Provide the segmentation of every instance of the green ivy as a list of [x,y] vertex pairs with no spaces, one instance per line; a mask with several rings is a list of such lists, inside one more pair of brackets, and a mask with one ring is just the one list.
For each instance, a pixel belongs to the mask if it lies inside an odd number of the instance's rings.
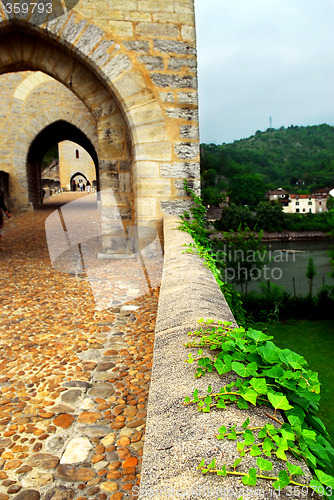
[[210,269],[218,284],[236,320],[240,324],[245,324],[245,312],[242,305],[242,301],[239,292],[235,291],[233,285],[229,284],[223,282],[221,272],[217,266],[212,245],[207,236],[207,231],[205,226],[206,220],[206,214],[207,210],[203,204],[201,198],[191,189],[187,180],[184,180],[184,188],[187,193],[192,199],[192,205],[189,209],[190,213],[186,211],[180,217],[182,221],[178,229],[189,233],[194,240],[194,244],[187,245],[187,253],[197,253],[203,260],[205,265]]
[[[320,385],[317,373],[310,370],[306,361],[302,356],[288,349],[281,349],[272,342],[273,337],[257,330],[240,327],[233,327],[231,323],[218,321],[215,326],[212,320],[201,320],[197,323],[203,325],[197,330],[188,334],[198,338],[189,342],[186,346],[200,348],[196,359],[189,353],[187,363],[197,362],[196,377],[202,377],[205,373],[214,371],[221,375],[233,372],[238,378],[215,393],[209,385],[206,394],[200,395],[197,389],[183,401],[185,405],[196,404],[199,412],[209,412],[213,409],[226,409],[228,405],[235,404],[241,410],[257,405],[266,406],[265,414],[269,421],[263,426],[251,427],[249,417],[239,430],[236,425],[228,429],[224,426],[220,427],[216,436],[218,440],[227,439],[235,442],[239,456],[232,464],[217,469],[215,459],[207,466],[203,459],[198,467],[204,474],[211,473],[221,476],[233,475],[241,477],[244,485],[255,486],[259,478],[271,481],[275,489],[295,486],[301,488],[309,488],[326,497],[330,497],[334,486],[334,477],[323,472],[334,457],[334,450],[329,441],[329,436],[323,423],[317,415],[320,397]],[[309,484],[302,483],[297,479],[304,474],[301,468],[289,462],[287,456],[288,451],[297,459],[305,462],[314,476]],[[257,468],[252,468],[247,472],[239,472],[238,468],[247,454],[256,457]],[[277,475],[269,474],[273,467],[270,457],[279,458],[282,462],[282,468]],[[277,413],[280,409],[283,416],[283,422]],[[202,348],[209,348],[209,352],[205,355]]]

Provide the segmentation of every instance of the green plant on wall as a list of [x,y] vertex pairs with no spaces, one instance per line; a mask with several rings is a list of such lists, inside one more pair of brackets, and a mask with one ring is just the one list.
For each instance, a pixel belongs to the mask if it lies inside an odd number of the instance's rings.
[[245,324],[245,313],[242,304],[240,294],[234,290],[233,285],[228,284],[223,281],[222,272],[218,269],[217,262],[211,241],[207,238],[207,231],[205,226],[206,218],[206,209],[203,204],[201,198],[191,189],[187,180],[184,180],[184,188],[187,193],[192,199],[192,205],[188,212],[184,212],[180,217],[182,221],[178,229],[189,233],[194,240],[194,244],[187,245],[187,252],[197,254],[203,259],[206,266],[211,270],[233,314],[239,324]]
[[[239,457],[232,463],[217,467],[215,457],[208,465],[202,460],[198,467],[204,474],[215,474],[219,476],[240,476],[244,485],[255,486],[260,478],[269,481],[275,489],[299,487],[305,491],[309,488],[326,497],[330,497],[334,486],[334,478],[324,472],[334,456],[334,450],[329,441],[329,436],[323,423],[317,415],[320,396],[320,385],[317,374],[309,369],[306,361],[303,357],[288,349],[280,349],[272,341],[273,337],[253,329],[246,330],[242,327],[233,327],[230,323],[198,320],[202,326],[197,330],[188,334],[198,338],[189,342],[187,346],[200,348],[196,359],[192,354],[188,355],[187,363],[197,362],[196,377],[202,377],[205,373],[214,371],[220,376],[230,373],[234,374],[234,381],[214,392],[209,385],[206,394],[201,395],[196,388],[191,397],[185,397],[184,405],[196,404],[199,412],[209,412],[213,409],[223,410],[233,403],[241,410],[247,409],[251,406],[265,406],[264,412],[268,420],[265,425],[252,427],[248,417],[240,429],[235,425],[228,429],[221,425],[216,438],[220,440],[227,439],[235,442]],[[313,474],[313,478],[308,484],[301,479],[304,473],[301,467],[292,463],[290,456],[307,464]],[[243,458],[248,454],[256,459],[256,466],[242,472]],[[273,464],[270,458],[278,459],[283,465],[278,473],[273,474]],[[202,348],[208,348],[209,352],[205,354]]]

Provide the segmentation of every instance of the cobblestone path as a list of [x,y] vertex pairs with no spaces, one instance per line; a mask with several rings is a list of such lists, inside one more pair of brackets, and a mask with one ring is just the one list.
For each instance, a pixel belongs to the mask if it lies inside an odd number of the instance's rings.
[[[62,272],[52,268],[46,243],[44,223],[55,207],[45,205],[44,209],[30,214],[17,215],[5,225],[0,256],[1,279],[0,296],[0,500],[11,499],[21,500],[82,499],[117,500],[134,498],[133,487],[139,485],[145,426],[146,408],[150,379],[155,321],[159,288],[155,286],[148,289],[147,281],[139,281],[135,259],[105,263],[101,260],[101,272],[109,281],[108,307],[99,308],[87,274]],[[149,273],[155,284],[159,282],[160,264],[155,263]]]

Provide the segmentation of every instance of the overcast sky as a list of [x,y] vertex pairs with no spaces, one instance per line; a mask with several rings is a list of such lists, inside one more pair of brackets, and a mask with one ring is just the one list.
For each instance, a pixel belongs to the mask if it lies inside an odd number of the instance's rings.
[[270,116],[274,128],[293,125],[313,125],[323,123],[334,125],[334,0],[195,0],[197,30],[200,116],[200,142],[221,144],[252,135],[258,130],[266,130],[270,125]]

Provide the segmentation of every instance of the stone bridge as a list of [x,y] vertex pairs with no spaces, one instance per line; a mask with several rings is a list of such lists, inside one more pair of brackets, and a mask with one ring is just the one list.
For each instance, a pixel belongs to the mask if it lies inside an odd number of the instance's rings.
[[[64,141],[74,142],[89,154],[93,163],[100,200],[103,256],[118,252],[113,235],[119,226],[117,215],[121,214],[123,229],[144,228],[144,239],[157,231],[164,241],[165,257],[155,336],[154,359],[139,499],[186,498],[217,499],[220,482],[202,475],[195,469],[201,458],[208,459],[217,451],[223,460],[232,453],[230,446],[217,446],[214,436],[223,419],[229,423],[246,418],[230,409],[224,414],[198,414],[196,409],[185,409],[182,402],[194,387],[193,369],[184,363],[187,353],[183,346],[189,329],[195,328],[198,317],[234,320],[212,275],[197,256],[183,253],[183,243],[191,243],[191,237],[177,231],[177,217],[190,203],[183,189],[183,179],[187,178],[195,189],[199,188],[199,148],[194,0],[98,0],[17,2],[3,0],[0,4],[0,74],[2,131],[0,137],[1,170],[9,174],[9,203],[13,212],[32,211],[39,206],[41,193],[41,163],[49,148]],[[57,476],[80,485],[92,477],[87,467],[72,468],[64,457]],[[221,499],[259,498],[258,491],[248,489],[245,494],[239,482],[224,481]],[[93,498],[118,500],[135,497],[135,492],[113,492],[111,480],[100,495],[97,476],[89,489]],[[86,399],[87,411],[78,416],[79,428],[106,410],[102,394],[95,392],[99,411],[92,411]],[[59,462],[53,457],[48,465],[41,463],[44,454],[20,472],[39,481],[51,473],[43,471],[39,479],[30,466],[53,469]],[[15,444],[12,451],[5,451],[1,463],[9,472],[1,472],[1,478],[12,477],[19,466],[13,456]],[[63,487],[42,499],[82,498],[78,489],[68,497]],[[55,421],[64,429],[71,426],[75,418],[68,415]],[[25,500],[41,498],[25,489],[14,498]],[[15,480],[5,479],[1,487],[12,488],[10,493],[19,492]],[[86,380],[70,394],[74,397],[90,386]],[[74,165],[67,165],[67,178],[81,171]],[[97,364],[83,355],[82,360],[87,371]],[[108,447],[106,436],[103,446],[97,445],[94,460],[100,460],[99,451]],[[218,385],[220,381],[209,378],[196,386]],[[16,429],[13,423],[1,444],[8,442]],[[44,419],[53,419],[53,412],[43,412],[43,402],[38,403]],[[137,462],[128,460],[122,465],[130,471]],[[265,486],[264,499],[272,496],[271,486]],[[118,332],[113,332],[115,345],[122,345]],[[263,414],[254,411],[251,417],[262,422]],[[115,366],[109,358],[103,365],[105,370]],[[103,331],[101,324],[96,342],[101,342]],[[118,472],[109,471],[107,476],[117,478]],[[44,432],[34,426],[27,432]],[[119,443],[131,442],[125,434]],[[61,378],[62,370],[60,364],[55,372]],[[9,498],[8,494],[0,493],[1,500]],[[5,429],[8,421],[4,415],[2,423]],[[34,341],[29,348],[39,351]],[[280,498],[290,498],[281,492]],[[100,372],[98,380],[104,380]]]

